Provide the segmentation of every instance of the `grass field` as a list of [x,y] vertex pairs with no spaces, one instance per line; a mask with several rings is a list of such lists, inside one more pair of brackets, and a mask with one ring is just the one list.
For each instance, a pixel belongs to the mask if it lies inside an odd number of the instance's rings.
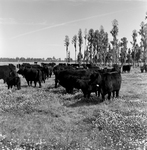
[[63,87],[54,88],[54,75],[42,84],[42,88],[35,87],[28,87],[25,79],[21,77],[22,86],[21,90],[11,89],[13,90],[8,90],[6,85],[0,79],[0,149],[25,149],[30,150],[31,148],[37,150],[78,150],[145,150],[145,146],[147,145],[147,73],[140,73],[140,68],[132,68],[131,72],[122,74],[122,84],[120,94],[120,98],[109,101],[107,100],[102,103],[99,102],[101,98],[97,98],[93,93],[88,102],[83,98],[81,91],[75,91],[74,94],[66,94]]

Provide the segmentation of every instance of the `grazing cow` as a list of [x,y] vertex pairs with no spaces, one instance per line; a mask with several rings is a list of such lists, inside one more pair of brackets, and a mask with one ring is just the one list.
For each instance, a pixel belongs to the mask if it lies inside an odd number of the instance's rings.
[[61,70],[55,73],[55,87],[57,86],[57,82],[58,83],[65,88],[66,88],[67,93],[69,93],[70,90],[70,94],[72,92],[75,80],[76,79],[80,79],[87,78],[87,80],[90,76],[91,72],[90,70],[86,70],[82,69],[80,70],[68,69],[64,69],[66,70]]
[[108,98],[110,101],[111,97],[111,93],[113,93],[113,97],[116,97],[114,96],[118,97],[119,96],[119,92],[121,87],[121,84],[122,80],[121,73],[116,71],[114,72],[109,72],[101,74],[99,73],[91,75],[89,85],[93,87],[94,85],[94,87],[98,85],[99,86],[99,90],[102,96],[102,100],[105,100],[105,95],[108,94]]
[[30,86],[32,82],[33,80],[34,82],[35,88],[38,81],[39,84],[40,89],[41,88],[42,74],[41,70],[40,69],[30,68],[23,67],[19,69],[18,72],[20,74],[24,76],[28,84],[28,86]]
[[73,93],[74,84],[75,82],[75,78],[73,76],[69,75],[65,75],[61,77],[61,75],[59,79],[59,84],[65,88],[67,93]]
[[131,66],[133,65],[123,65],[122,68],[122,72],[128,72],[129,73],[131,69]]
[[8,64],[10,65],[4,65],[0,66],[0,79],[3,79],[5,84],[7,77],[9,77],[10,73],[10,72],[15,71],[16,71],[16,67],[12,64]]
[[75,88],[80,89],[81,89],[84,95],[84,98],[90,98],[90,96],[91,92],[95,92],[96,96],[97,96],[98,87],[96,86],[90,86],[89,88],[89,79],[77,79],[74,85]]
[[[57,88],[59,82],[60,72],[62,72],[63,70],[67,70],[68,69],[68,70],[71,69],[71,66],[58,65],[54,66],[54,68],[53,68],[53,72],[55,76],[55,88]],[[63,74],[63,73],[62,74]],[[63,76],[63,75],[62,75]]]

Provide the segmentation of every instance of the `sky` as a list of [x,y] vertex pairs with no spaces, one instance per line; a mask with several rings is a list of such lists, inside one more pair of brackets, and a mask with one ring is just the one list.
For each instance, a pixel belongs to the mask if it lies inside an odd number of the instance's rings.
[[[113,40],[110,32],[112,28],[112,22],[115,18],[118,22],[118,27],[119,31],[117,37],[119,40],[125,36],[128,40],[128,47],[131,47],[130,41],[132,41],[132,34],[133,30],[139,31],[141,22],[143,21],[147,24],[147,19],[145,20],[147,9],[147,0],[0,0],[0,57],[7,57],[14,58],[18,57],[33,58],[48,58],[52,57],[64,59],[66,56],[66,48],[64,45],[64,40],[66,35],[68,35],[70,40],[69,50],[70,52],[71,58],[75,59],[74,46],[71,41],[72,41],[73,36],[78,34],[80,28],[84,37],[85,29],[89,30],[90,29],[99,30],[101,25],[104,27],[105,32],[107,32],[109,37],[109,41]],[[82,52],[83,52],[85,47],[83,43]],[[140,39],[138,34],[138,44]]]

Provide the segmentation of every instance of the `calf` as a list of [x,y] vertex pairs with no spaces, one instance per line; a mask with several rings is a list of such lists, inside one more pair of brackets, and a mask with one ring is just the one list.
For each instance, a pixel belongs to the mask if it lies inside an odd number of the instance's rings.
[[7,76],[6,82],[8,86],[8,89],[14,87],[12,86],[17,86],[17,89],[20,90],[21,88],[21,82],[20,77],[16,76],[17,77],[13,77],[9,76],[8,78]]

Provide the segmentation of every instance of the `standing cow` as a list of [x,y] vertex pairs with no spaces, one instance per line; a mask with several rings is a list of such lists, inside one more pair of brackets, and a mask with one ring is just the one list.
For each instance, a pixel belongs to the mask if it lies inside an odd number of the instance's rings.
[[27,83],[29,87],[32,83],[33,80],[34,82],[35,88],[38,81],[40,89],[41,87],[42,77],[42,73],[40,69],[31,68],[23,67],[19,69],[18,72],[20,74],[24,76],[27,82]]
[[89,84],[90,82],[89,87],[92,86],[99,86],[99,92],[101,93],[102,97],[102,101],[106,100],[105,99],[105,95],[108,94],[108,98],[110,101],[111,97],[112,92],[113,93],[113,97],[117,97],[119,96],[119,92],[121,87],[121,84],[122,80],[121,73],[116,71],[115,72],[111,72],[101,73],[102,74],[98,73],[93,75],[91,75],[91,82],[90,80]]
[[0,79],[3,79],[5,84],[6,82],[7,77],[9,77],[10,73],[10,72],[15,71],[16,71],[16,67],[12,64],[8,64],[10,65],[4,65],[0,66]]
[[8,86],[8,89],[14,87],[12,86],[17,86],[17,89],[20,90],[21,88],[21,82],[20,77],[16,76],[17,77],[13,77],[9,76],[11,77],[7,77],[6,82]]

